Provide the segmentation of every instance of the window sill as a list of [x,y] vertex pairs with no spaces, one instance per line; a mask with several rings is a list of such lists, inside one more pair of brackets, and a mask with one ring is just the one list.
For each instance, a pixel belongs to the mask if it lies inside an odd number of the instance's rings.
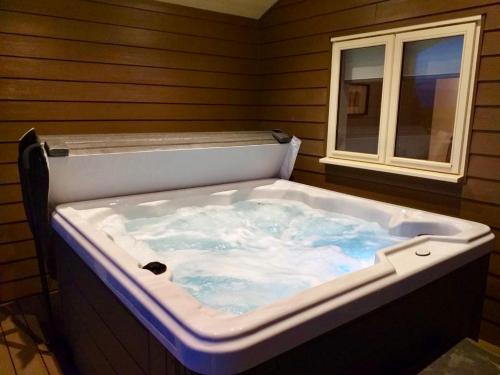
[[367,162],[341,159],[330,157],[325,157],[318,160],[320,163],[363,169],[409,176],[442,181],[446,182],[457,183],[461,181],[463,177],[463,175],[454,174],[408,168]]

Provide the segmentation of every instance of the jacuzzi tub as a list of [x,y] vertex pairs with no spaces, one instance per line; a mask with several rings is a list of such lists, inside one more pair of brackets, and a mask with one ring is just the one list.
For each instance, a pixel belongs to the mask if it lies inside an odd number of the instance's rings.
[[[279,179],[266,179],[253,181],[64,204],[57,207],[52,217],[52,226],[59,235],[165,347],[171,353],[186,367],[197,372],[209,374],[236,373],[249,369],[259,364],[399,298],[487,254],[493,237],[488,227],[477,223],[346,195]],[[98,229],[99,223],[117,211],[133,210],[141,206],[151,206],[160,210],[181,200],[183,205],[226,204],[234,201],[253,198],[277,198],[304,202],[310,206],[362,218],[377,223],[391,233],[410,239],[379,251],[374,265],[340,277],[286,298],[237,316],[215,310],[201,304],[186,291],[170,281],[172,270],[159,275],[140,268],[137,260],[116,244],[111,237]]]

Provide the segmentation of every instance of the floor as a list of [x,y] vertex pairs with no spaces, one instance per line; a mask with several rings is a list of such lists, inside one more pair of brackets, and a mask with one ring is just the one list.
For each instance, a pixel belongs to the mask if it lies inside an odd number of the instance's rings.
[[38,295],[25,298],[0,306],[0,375],[57,375],[61,374],[72,375],[77,373],[65,359],[63,355],[55,355],[63,352],[55,347],[50,350],[44,342],[44,333],[37,317],[45,315],[43,310],[41,297]]
[[458,343],[445,354],[421,371],[419,375],[454,374],[487,375],[496,375],[500,374],[500,356],[492,352],[486,350],[476,342],[467,338]]
[[[50,350],[44,342],[44,331],[40,325],[38,317],[45,317],[41,296],[35,295],[18,300],[0,306],[0,375],[79,375],[68,361],[63,349],[56,345]],[[500,348],[480,340],[478,345],[491,353],[500,354]],[[53,293],[52,303],[57,315],[57,294]]]

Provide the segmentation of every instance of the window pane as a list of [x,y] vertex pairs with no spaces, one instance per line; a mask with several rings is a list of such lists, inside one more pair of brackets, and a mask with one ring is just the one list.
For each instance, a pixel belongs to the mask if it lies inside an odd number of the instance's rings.
[[463,40],[463,36],[448,37],[404,43],[402,73],[400,86],[395,155],[399,157],[446,162],[450,161],[451,149],[461,63]]
[[336,140],[336,150],[375,154],[377,153],[382,90],[384,63],[385,45],[345,50],[341,51],[341,62],[339,96]]

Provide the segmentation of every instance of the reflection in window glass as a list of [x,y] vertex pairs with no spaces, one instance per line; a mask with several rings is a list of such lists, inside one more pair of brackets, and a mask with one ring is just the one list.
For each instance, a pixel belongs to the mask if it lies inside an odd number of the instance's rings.
[[385,45],[371,47],[359,48],[341,51],[341,66],[336,141],[336,150],[375,154],[377,153],[383,77]]
[[426,40],[404,43],[402,75],[401,77],[396,139],[395,156],[409,158],[445,162],[449,162],[450,158],[460,74],[463,40],[463,36],[453,36]]

